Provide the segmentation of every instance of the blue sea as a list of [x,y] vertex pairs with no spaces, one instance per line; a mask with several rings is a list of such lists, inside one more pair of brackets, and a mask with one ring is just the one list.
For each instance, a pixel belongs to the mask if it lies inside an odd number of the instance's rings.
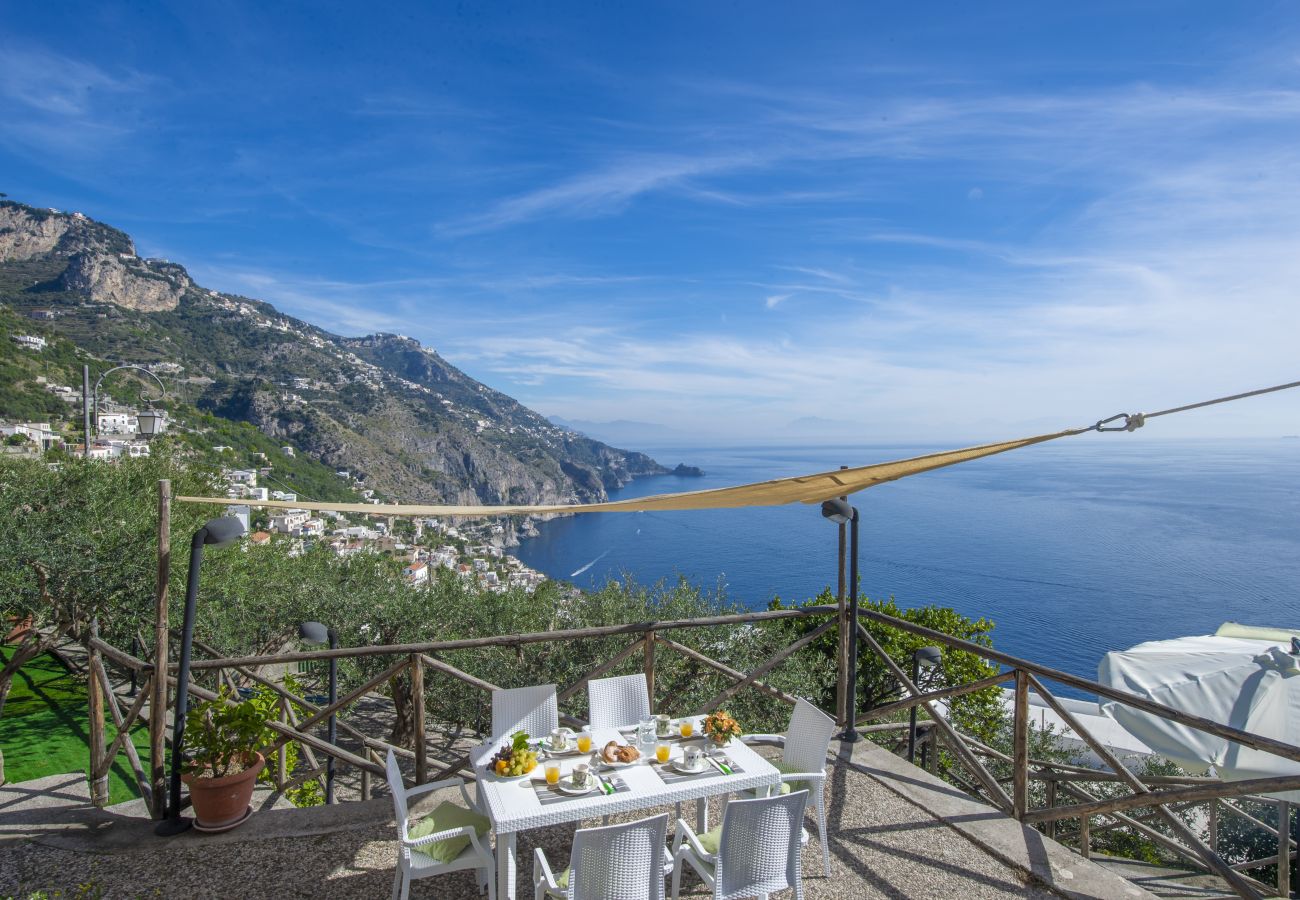
[[[1103,653],[1149,640],[1213,632],[1224,621],[1300,627],[1300,440],[1172,441],[1137,435],[1088,435],[1035,446],[872,488],[851,497],[861,514],[861,591],[873,599],[892,595],[904,607],[935,603],[995,621],[994,646],[1018,656],[1093,679]],[[815,506],[796,505],[776,508],[670,513],[591,514],[550,521],[514,551],[527,565],[584,588],[629,575],[644,584],[683,576],[749,607],[764,608],[773,597],[799,602],[836,583],[836,529]],[[665,476],[640,479],[611,495],[620,498],[723,486],[916,456],[948,447],[874,445],[815,449],[784,447],[641,447],[666,464],[685,462],[705,469],[704,478]]]

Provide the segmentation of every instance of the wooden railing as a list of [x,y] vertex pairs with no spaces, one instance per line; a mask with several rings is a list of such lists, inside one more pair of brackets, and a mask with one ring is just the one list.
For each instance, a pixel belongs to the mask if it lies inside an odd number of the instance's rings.
[[[1045,682],[1059,683],[1299,763],[1300,747],[1226,726],[1091,681],[867,609],[859,609],[860,620],[899,630],[1006,667],[996,674],[965,684],[923,692],[861,622],[856,639],[887,668],[899,685],[903,698],[857,713],[859,729],[879,733],[907,730],[907,723],[888,720],[917,707],[929,714],[920,735],[927,767],[938,772],[941,749],[950,755],[944,776],[1008,814],[1053,836],[1073,838],[1086,857],[1094,835],[1125,827],[1223,879],[1237,895],[1251,899],[1275,891],[1241,872],[1280,861],[1277,891],[1287,896],[1290,860],[1297,854],[1286,828],[1270,828],[1231,801],[1300,788],[1300,775],[1223,782],[1218,779],[1170,776],[1138,778],[1047,689]],[[200,641],[194,646],[207,657],[192,661],[193,677],[233,686],[236,679],[275,691],[281,713],[268,726],[279,735],[267,752],[275,755],[275,789],[282,792],[324,775],[323,758],[359,772],[362,798],[369,797],[373,776],[384,777],[383,756],[390,749],[413,764],[418,782],[467,770],[468,754],[445,760],[429,759],[425,730],[425,673],[432,670],[474,691],[491,692],[499,687],[446,661],[448,652],[627,636],[632,640],[556,693],[562,709],[594,678],[639,664],[655,697],[656,674],[665,654],[676,654],[722,677],[726,685],[696,706],[697,714],[714,710],[743,690],[757,691],[773,701],[792,705],[796,698],[763,679],[832,628],[848,631],[844,607],[816,607],[418,643],[224,657]],[[106,699],[120,736],[108,747],[92,745],[92,777],[103,778],[119,749],[125,749],[141,790],[155,816],[162,814],[158,775],[165,765],[155,751],[151,779],[124,733],[149,704],[150,748],[164,747],[166,715],[152,715],[159,675],[152,663],[119,650],[92,634],[85,637],[96,693]],[[314,733],[334,712],[338,714],[398,676],[409,676],[416,725],[409,747],[367,735],[339,716],[338,730],[360,748],[360,755],[330,744]],[[684,631],[821,618],[797,639],[743,672],[679,640]],[[256,671],[262,666],[322,660],[385,657],[392,662],[328,705],[313,703]],[[1013,688],[1013,716],[1009,754],[960,733],[935,704],[1005,684]],[[1106,765],[1100,770],[1031,757],[1029,695],[1033,690]],[[1219,815],[1239,816],[1276,837],[1280,847],[1275,857],[1230,865],[1217,854]],[[137,673],[144,681],[132,705],[124,711],[109,682],[102,660]],[[1194,805],[1206,805],[1211,826],[1209,843],[1201,840],[1179,815]],[[285,771],[283,747],[298,742],[306,763],[301,772]],[[1099,783],[1124,786],[1130,793],[1102,798],[1088,788]],[[189,692],[203,700],[219,696],[211,688],[192,682]],[[1031,807],[1034,784],[1047,802]],[[1281,805],[1279,823],[1289,821],[1285,801],[1267,800]],[[174,666],[169,666],[164,683],[175,685]],[[844,697],[846,673],[840,673],[838,694]],[[989,766],[1010,768],[1010,775],[996,775]],[[1066,835],[1061,824],[1077,823]]]

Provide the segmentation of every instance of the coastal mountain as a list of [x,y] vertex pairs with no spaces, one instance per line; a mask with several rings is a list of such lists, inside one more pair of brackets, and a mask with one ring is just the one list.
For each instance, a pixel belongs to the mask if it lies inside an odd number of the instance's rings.
[[[266,302],[199,287],[180,264],[139,257],[128,234],[81,215],[0,200],[0,302],[23,321],[25,334],[66,337],[100,369],[109,362],[150,366],[167,381],[170,401],[223,419],[251,423],[264,434],[356,477],[381,494],[410,502],[546,504],[595,501],[634,478],[668,471],[648,456],[616,448],[554,424],[513,399],[474,380],[413,338],[390,334],[343,338],[281,313]],[[35,385],[17,382],[4,388],[31,394]]]

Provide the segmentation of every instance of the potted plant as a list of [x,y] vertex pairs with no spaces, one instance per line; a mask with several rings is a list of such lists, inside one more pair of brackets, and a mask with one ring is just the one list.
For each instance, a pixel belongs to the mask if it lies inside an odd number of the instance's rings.
[[740,737],[743,733],[737,720],[724,710],[718,710],[708,715],[703,722],[703,731],[716,746],[720,747],[724,746],[734,738]]
[[217,699],[200,702],[188,710],[186,718],[185,746],[186,756],[182,779],[188,787],[198,827],[205,830],[222,830],[239,824],[248,814],[257,776],[265,766],[265,757],[258,751],[265,742],[267,713],[256,704],[248,701],[231,704],[229,691],[223,688]]

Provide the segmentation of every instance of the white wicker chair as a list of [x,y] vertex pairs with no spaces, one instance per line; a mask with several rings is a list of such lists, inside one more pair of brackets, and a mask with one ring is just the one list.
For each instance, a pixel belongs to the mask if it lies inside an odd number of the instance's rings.
[[637,723],[651,715],[651,706],[646,678],[643,672],[631,675],[592,680],[588,682],[589,710],[588,716],[591,729],[614,728]]
[[664,900],[664,880],[674,866],[665,844],[668,817],[666,813],[655,817],[628,823],[596,828],[580,829],[574,835],[569,868],[557,876],[552,871],[541,847],[535,848],[533,875],[536,900],[545,900],[547,895],[565,900]]
[[492,741],[497,742],[519,730],[525,730],[533,739],[548,736],[559,724],[555,684],[492,691]]
[[[413,839],[409,837],[408,800],[412,797],[444,788],[458,787],[467,809],[474,809],[462,779],[451,778],[406,789],[394,754],[390,748],[387,758],[387,778],[393,798],[399,842],[398,858],[392,896],[394,900],[406,900],[412,880],[470,868],[476,869],[476,879],[480,893],[486,888],[489,900],[495,900],[496,894],[494,857],[485,834],[481,839],[472,826],[453,827]],[[440,863],[419,849],[444,840],[466,837],[470,843],[450,862]]]
[[678,820],[673,851],[674,864],[672,900],[679,898],[682,865],[688,863],[712,889],[713,900],[736,900],[756,897],[767,900],[771,892],[792,888],[794,900],[803,900],[800,864],[802,823],[809,792],[804,790],[789,794],[729,802],[725,808],[720,833],[709,832],[706,839],[718,838],[716,853],[711,851],[684,820]]
[[793,786],[806,786],[810,792],[821,843],[825,876],[830,877],[830,858],[826,825],[824,792],[826,757],[836,730],[836,723],[810,702],[797,699],[786,735],[754,734],[741,738],[747,743],[776,743],[783,746],[783,756],[781,762],[783,792],[789,792]]

